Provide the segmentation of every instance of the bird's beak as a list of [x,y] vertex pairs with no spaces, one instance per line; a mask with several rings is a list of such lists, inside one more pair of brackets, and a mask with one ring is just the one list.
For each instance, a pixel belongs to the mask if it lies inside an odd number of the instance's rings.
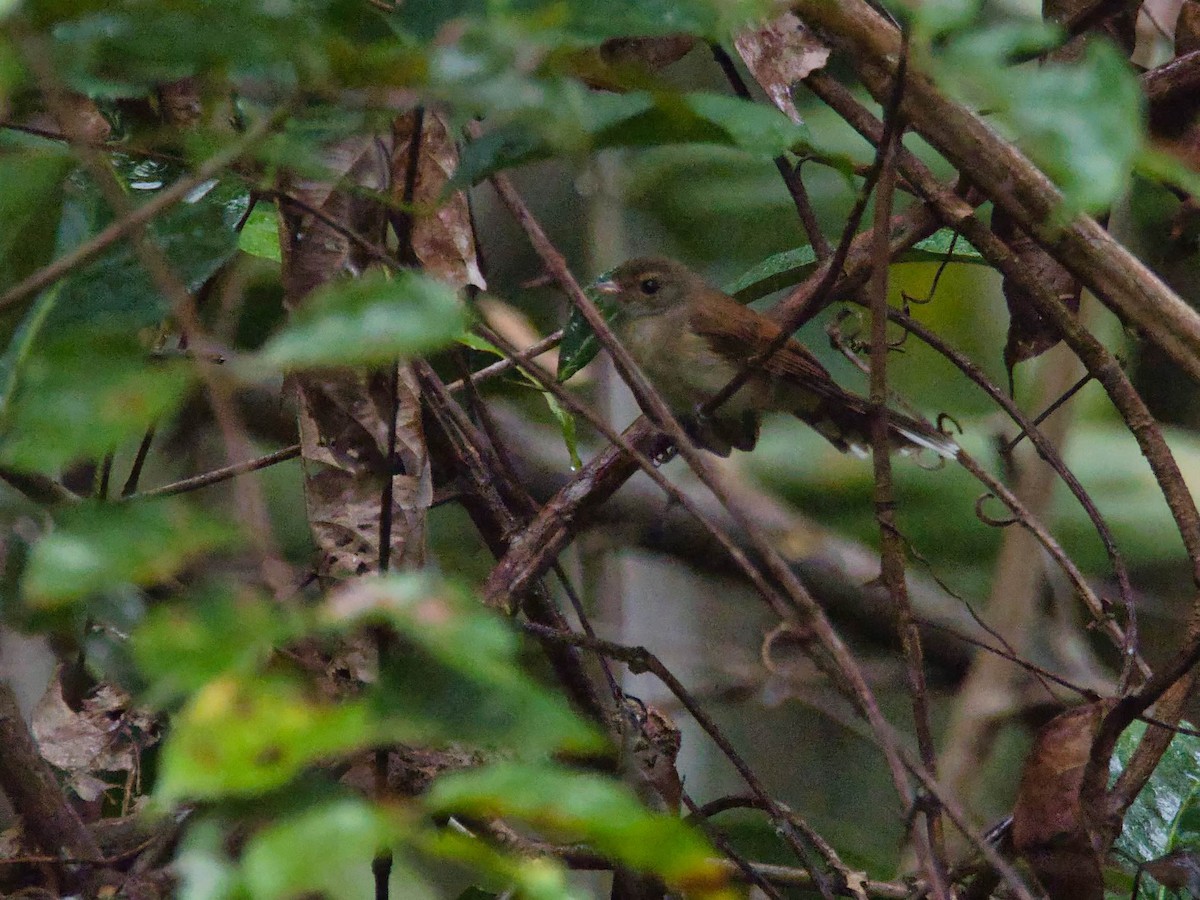
[[612,279],[595,282],[594,287],[595,291],[601,294],[608,295],[614,295],[621,292],[620,286]]

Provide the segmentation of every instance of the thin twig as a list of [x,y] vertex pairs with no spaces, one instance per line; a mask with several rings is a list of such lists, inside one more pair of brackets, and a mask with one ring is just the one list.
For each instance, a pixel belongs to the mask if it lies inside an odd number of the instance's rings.
[[299,457],[302,449],[298,443],[257,458],[238,463],[165,485],[125,496],[123,500],[132,501],[161,496],[170,496],[189,492],[214,485],[238,476],[263,469],[276,464]]
[[[875,510],[880,533],[881,579],[889,595],[904,656],[918,748],[925,769],[936,773],[936,750],[932,733],[922,644],[907,590],[903,542],[895,522],[895,498],[892,480],[890,430],[888,411],[887,359],[890,349],[887,337],[889,269],[888,225],[894,196],[896,149],[904,132],[899,110],[904,95],[907,65],[907,35],[905,31],[901,62],[896,71],[895,85],[885,112],[883,134],[876,153],[879,170],[874,212],[875,268],[868,289],[871,313],[870,370],[871,429]],[[918,832],[916,843],[931,891],[938,900],[946,900],[950,896],[946,878],[946,864],[940,812],[934,802],[919,806],[925,821],[925,832]]]

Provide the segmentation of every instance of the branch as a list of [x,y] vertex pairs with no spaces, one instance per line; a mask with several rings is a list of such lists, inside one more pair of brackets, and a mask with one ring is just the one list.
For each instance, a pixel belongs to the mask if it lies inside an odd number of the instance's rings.
[[[1055,220],[1063,198],[1052,182],[1021,153],[972,112],[945,97],[927,75],[911,74],[902,109],[906,121],[1020,226],[1126,322],[1137,326],[1189,375],[1200,381],[1200,315],[1090,217],[1081,215],[1065,226]],[[872,94],[882,102],[890,90],[900,52],[899,32],[863,0],[830,3],[825,0],[800,0],[794,8],[843,50]]]
[[[98,861],[103,855],[98,843],[67,799],[47,764],[42,758],[18,707],[15,696],[8,684],[0,681],[0,776],[0,787],[21,819],[26,833],[36,846],[50,856]],[[68,872],[68,878],[73,884],[77,879],[77,874]]]

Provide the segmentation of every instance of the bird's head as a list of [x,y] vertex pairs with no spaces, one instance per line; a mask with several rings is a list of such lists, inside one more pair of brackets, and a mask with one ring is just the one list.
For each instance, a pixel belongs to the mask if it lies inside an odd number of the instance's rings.
[[625,316],[634,318],[657,314],[682,305],[696,290],[704,288],[704,281],[680,263],[664,258],[643,257],[630,260],[620,265],[594,286],[599,293],[610,296],[616,301]]

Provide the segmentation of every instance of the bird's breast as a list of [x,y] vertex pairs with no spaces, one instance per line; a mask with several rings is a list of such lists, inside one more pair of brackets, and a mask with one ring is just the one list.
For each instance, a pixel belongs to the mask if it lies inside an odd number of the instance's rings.
[[[694,408],[720,391],[736,375],[736,369],[729,360],[713,350],[706,339],[692,331],[687,325],[685,316],[670,313],[660,316],[643,318],[632,323],[621,336],[626,347],[669,406],[678,414],[690,413]],[[737,413],[748,400],[748,389],[743,389],[723,407],[723,411]]]

